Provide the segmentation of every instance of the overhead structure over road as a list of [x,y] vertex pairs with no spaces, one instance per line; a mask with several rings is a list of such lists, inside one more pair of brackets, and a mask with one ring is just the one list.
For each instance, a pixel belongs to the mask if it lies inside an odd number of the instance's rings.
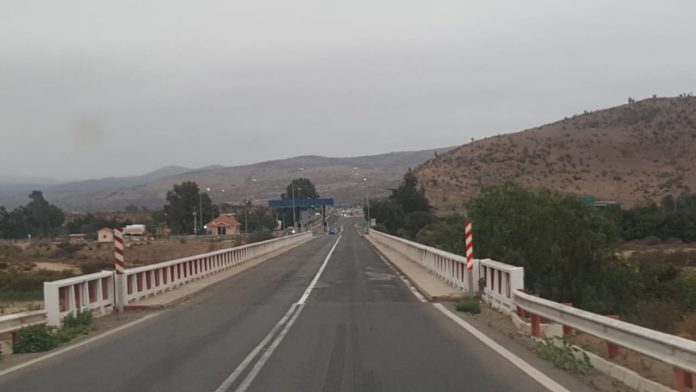
[[322,217],[324,231],[327,231],[326,212],[326,206],[334,206],[334,198],[301,199],[293,199],[288,199],[268,200],[268,208],[278,208],[282,209],[289,208],[309,208],[322,207]]

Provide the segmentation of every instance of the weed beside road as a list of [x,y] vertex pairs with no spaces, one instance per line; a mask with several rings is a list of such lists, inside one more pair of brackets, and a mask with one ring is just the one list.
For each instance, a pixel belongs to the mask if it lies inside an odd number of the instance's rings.
[[81,335],[88,333],[92,322],[92,315],[90,311],[82,311],[73,315],[69,315],[64,318],[62,327],[55,329],[42,325],[29,326],[20,330],[16,340],[13,345],[13,353],[29,353],[49,351]]

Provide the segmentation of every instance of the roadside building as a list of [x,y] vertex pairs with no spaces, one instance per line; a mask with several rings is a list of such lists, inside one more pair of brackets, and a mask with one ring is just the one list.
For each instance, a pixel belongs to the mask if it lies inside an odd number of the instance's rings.
[[100,229],[97,232],[97,239],[99,243],[111,243],[114,241],[113,236],[113,230],[110,228],[105,227]]
[[233,214],[222,214],[213,220],[207,223],[204,227],[208,235],[235,235],[239,234],[239,230],[241,225],[235,218]]
[[84,242],[85,240],[86,234],[82,233],[77,233],[79,234],[69,234],[68,239],[69,242],[72,243],[77,243]]
[[145,237],[146,233],[146,226],[143,224],[134,224],[132,225],[127,225],[124,229],[124,236],[126,236],[132,239],[141,239]]

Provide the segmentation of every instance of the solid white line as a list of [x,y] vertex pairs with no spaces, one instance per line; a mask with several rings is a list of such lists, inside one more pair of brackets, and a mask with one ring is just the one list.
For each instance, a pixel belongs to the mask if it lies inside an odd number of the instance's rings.
[[510,362],[549,390],[555,392],[570,392],[568,390],[535,368],[520,358],[509,351],[477,329],[456,315],[449,311],[446,307],[436,302],[433,306],[451,319],[478,339]]
[[270,341],[275,334],[288,320],[297,307],[297,303],[293,303],[288,311],[266,336],[247,356],[238,366],[233,372],[216,390],[216,392],[223,392],[227,391],[240,375],[259,353]]
[[420,302],[428,302],[427,300],[409,280],[399,271],[388,261],[378,252],[376,252],[379,257],[384,263],[388,265],[388,267],[394,271],[396,275],[400,278],[409,289]]
[[299,300],[295,303],[293,303],[288,311],[266,336],[247,356],[238,366],[234,371],[214,392],[226,392],[251,363],[254,359],[269,342],[280,328],[286,325],[270,346],[265,351],[239,387],[236,391],[244,391],[250,386],[256,376],[263,367],[275,349],[283,339],[301,312],[311,292],[315,286],[323,272],[329,260],[342,236],[340,234],[330,250],[319,269]]
[[247,375],[240,385],[236,390],[236,392],[246,392],[246,391],[254,380],[265,364],[282,341],[302,311],[305,305],[301,303],[290,321],[286,324],[284,328],[271,345],[267,349],[257,362],[250,372]]
[[87,345],[93,342],[109,336],[127,328],[129,328],[156,316],[161,313],[153,313],[111,330],[110,330],[86,340],[49,353],[45,355],[10,368],[0,371],[0,376],[13,372],[40,362],[57,356],[80,347]]
[[314,278],[301,297],[298,302],[298,304],[305,304],[311,292],[315,286],[318,281],[335,249],[342,237],[342,235],[339,235],[336,241],[331,249],[327,255],[323,263]]

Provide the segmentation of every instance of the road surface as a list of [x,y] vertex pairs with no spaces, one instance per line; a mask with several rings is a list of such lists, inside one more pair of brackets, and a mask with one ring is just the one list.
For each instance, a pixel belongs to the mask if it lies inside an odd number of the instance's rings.
[[37,364],[0,377],[0,391],[224,391],[462,391],[543,391],[547,389],[467,333],[429,304],[420,302],[353,227],[356,220],[342,219],[344,230],[341,236],[320,235],[314,240],[205,290],[183,304],[164,310],[158,316],[118,333]]

